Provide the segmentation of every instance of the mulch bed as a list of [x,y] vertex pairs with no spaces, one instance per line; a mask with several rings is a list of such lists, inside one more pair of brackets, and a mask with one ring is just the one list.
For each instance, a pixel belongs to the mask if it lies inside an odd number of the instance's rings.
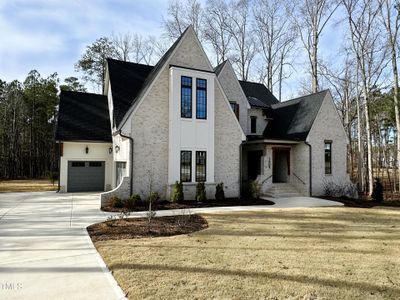
[[207,228],[208,226],[206,219],[198,215],[184,215],[182,216],[178,216],[160,217],[152,218],[150,227],[149,227],[147,218],[129,218],[113,220],[95,224],[94,224],[86,228],[93,242],[111,240],[132,239],[154,237],[172,236],[175,235],[187,234]]
[[[194,208],[216,207],[233,206],[239,206],[262,205],[274,205],[275,203],[271,201],[260,199],[246,199],[232,198],[228,198],[222,201],[220,200],[208,200],[203,202],[199,202],[191,200],[186,200],[181,203],[178,203],[166,201],[161,201],[153,205],[152,209],[155,210],[185,209]],[[138,203],[135,208],[129,211],[148,211],[148,203]],[[121,212],[128,210],[125,208],[116,208],[107,206],[102,208],[102,210],[110,212]]]
[[400,201],[398,200],[390,200],[382,202],[377,202],[372,200],[358,199],[351,199],[332,197],[325,196],[319,198],[340,202],[342,203],[346,206],[350,207],[367,208],[372,208],[378,206],[399,207],[400,207]]

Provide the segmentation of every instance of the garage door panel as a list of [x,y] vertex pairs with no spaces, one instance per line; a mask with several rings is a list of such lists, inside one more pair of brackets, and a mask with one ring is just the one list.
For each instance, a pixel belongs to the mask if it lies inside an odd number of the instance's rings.
[[97,191],[104,191],[105,165],[105,161],[68,161],[68,192],[74,192]]

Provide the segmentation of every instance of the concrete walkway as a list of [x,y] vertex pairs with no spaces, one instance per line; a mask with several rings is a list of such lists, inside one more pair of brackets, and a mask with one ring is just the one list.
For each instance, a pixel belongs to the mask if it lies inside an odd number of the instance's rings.
[[[88,225],[106,220],[110,214],[99,211],[99,199],[98,194],[57,194],[51,191],[43,193],[0,193],[0,299],[85,299],[108,300],[124,298],[123,292],[118,286],[91,242],[85,229]],[[308,207],[341,205],[340,203],[312,198],[299,198],[273,199],[276,205],[270,206],[254,206],[203,208],[180,210],[161,211],[157,212],[157,216],[174,215],[192,213],[214,213],[296,207]],[[131,218],[145,215],[145,211],[131,214]]]

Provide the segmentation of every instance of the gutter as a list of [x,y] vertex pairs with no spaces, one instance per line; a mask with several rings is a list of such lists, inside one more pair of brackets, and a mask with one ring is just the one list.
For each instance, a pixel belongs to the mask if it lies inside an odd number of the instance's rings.
[[309,188],[310,198],[312,195],[312,145],[310,144],[306,141],[303,142],[309,147],[309,175],[310,177]]
[[239,199],[241,199],[242,193],[242,169],[243,165],[242,160],[242,153],[243,149],[242,144],[243,146],[242,142],[239,146]]
[[130,167],[129,165],[130,171],[130,196],[132,196],[133,190],[133,138],[129,136],[122,134],[122,133],[121,129],[112,134],[114,135],[112,136],[120,135],[121,137],[129,139],[130,149]]

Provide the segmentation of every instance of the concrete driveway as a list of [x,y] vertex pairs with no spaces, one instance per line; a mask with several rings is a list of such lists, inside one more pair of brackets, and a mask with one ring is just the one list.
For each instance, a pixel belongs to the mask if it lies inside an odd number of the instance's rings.
[[[99,211],[99,194],[58,194],[54,192],[44,192],[42,193],[0,193],[0,299],[85,299],[108,300],[125,298],[123,293],[106,267],[90,240],[85,229],[88,225],[105,220],[109,214]],[[272,199],[277,204],[272,206],[254,206],[203,208],[184,210],[160,211],[157,216],[205,212],[210,213],[296,207],[308,207],[341,205],[340,203],[313,198],[303,197],[296,198]],[[131,214],[132,217],[141,217],[145,212]]]
[[43,193],[0,193],[0,299],[120,299],[124,296],[88,237],[85,227],[90,224],[104,220],[107,216],[99,210],[99,198],[97,194],[58,194],[54,192]]

